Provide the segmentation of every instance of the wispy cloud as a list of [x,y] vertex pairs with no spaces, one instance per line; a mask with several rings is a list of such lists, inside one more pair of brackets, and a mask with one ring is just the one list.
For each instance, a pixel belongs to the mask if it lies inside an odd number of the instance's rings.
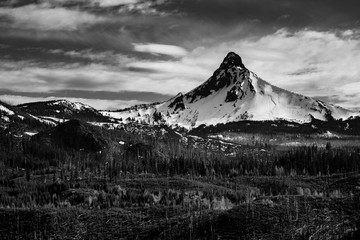
[[47,31],[52,30],[64,30],[69,31],[78,30],[85,27],[102,22],[106,19],[100,16],[95,15],[87,12],[59,7],[53,8],[46,4],[41,5],[37,4],[30,4],[24,6],[13,8],[0,8],[0,17],[7,19],[9,21],[2,24],[9,24],[13,27],[19,29],[28,29],[43,30]]
[[26,97],[39,98],[46,98],[50,97],[61,98],[76,98],[91,99],[114,100],[131,101],[148,102],[148,103],[165,101],[169,99],[174,96],[158,93],[153,92],[135,91],[120,91],[116,92],[114,91],[80,90],[71,90],[67,89],[44,92],[25,92],[17,91],[17,92],[6,89],[0,89],[0,95],[18,95]]
[[[339,86],[346,83],[357,82],[360,75],[360,71],[357,66],[360,61],[360,41],[356,33],[344,36],[343,32],[324,31],[326,32],[305,29],[300,31],[292,32],[285,30],[280,30],[273,34],[264,37],[256,41],[245,41],[237,46],[239,51],[248,63],[248,66],[256,71],[259,75],[273,83],[294,91],[299,91],[304,94],[314,95],[315,92],[325,94],[335,93],[340,90]],[[262,56],[261,52],[265,53]]]
[[65,51],[61,49],[51,49],[46,52],[59,56],[63,55],[72,58],[80,58],[87,59],[91,62],[99,62],[106,63],[110,65],[114,65],[119,67],[120,68],[130,62],[136,61],[134,57],[130,57],[126,55],[114,52],[115,51],[95,51],[91,49],[87,49],[76,51],[75,50],[69,51]]
[[187,50],[181,47],[172,45],[156,44],[149,44],[151,43],[145,44],[140,44],[134,43],[133,45],[135,51],[140,52],[155,54],[160,54],[167,55],[175,57],[182,57],[186,55],[188,53]]
[[90,1],[96,4],[97,4],[102,7],[106,7],[122,5],[127,4],[134,4],[140,2],[140,0],[92,0]]
[[[183,75],[180,71],[182,69],[192,69],[175,62],[164,63],[160,70],[150,74],[130,69],[131,64],[125,63],[129,61],[133,63],[140,61],[146,65],[149,60],[127,59],[124,55],[124,59],[119,66],[109,65],[105,65],[101,63],[81,64],[52,64],[44,65],[33,62],[16,62],[2,61],[0,69],[0,79],[3,89],[8,89],[17,92],[48,92],[68,89],[79,90],[116,91],[135,91],[139,92],[144,91],[174,95],[180,91],[185,91],[199,83],[193,80],[199,76]],[[170,68],[176,66],[180,67],[179,71],[171,72]],[[198,68],[194,67],[191,72],[196,72]],[[167,70],[163,69],[167,64]]]

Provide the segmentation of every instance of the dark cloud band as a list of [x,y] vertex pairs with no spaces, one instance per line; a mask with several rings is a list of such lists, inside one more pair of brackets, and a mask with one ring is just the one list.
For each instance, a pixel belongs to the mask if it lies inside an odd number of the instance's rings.
[[17,92],[4,89],[0,89],[0,95],[16,95],[29,97],[42,98],[52,97],[61,98],[75,98],[94,99],[115,100],[119,100],[126,101],[135,100],[143,102],[159,102],[167,100],[174,96],[170,95],[149,92],[122,91],[120,92],[98,91],[90,91],[68,90],[64,90],[49,92]]

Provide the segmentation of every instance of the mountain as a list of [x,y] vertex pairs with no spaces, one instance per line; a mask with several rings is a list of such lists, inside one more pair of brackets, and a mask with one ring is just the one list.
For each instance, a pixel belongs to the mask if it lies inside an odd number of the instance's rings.
[[19,108],[11,105],[4,102],[0,101],[0,132],[14,135],[18,136],[22,135],[26,131],[36,132],[39,130],[43,130],[50,127],[54,125],[54,123],[50,121],[41,119],[25,112]]
[[58,100],[39,102],[35,102],[22,104],[17,106],[24,111],[31,114],[48,119],[55,118],[55,120],[61,121],[63,119],[78,119],[86,121],[109,122],[109,118],[102,115],[102,114],[92,107],[78,102],[73,102],[66,100],[62,99]]
[[189,129],[195,128],[201,125],[211,125],[222,124],[247,120],[254,121],[268,121],[283,120],[300,123],[311,122],[313,118],[325,121],[339,119],[346,119],[351,116],[360,115],[358,113],[308,97],[285,90],[270,84],[245,67],[240,56],[233,52],[229,52],[219,67],[206,82],[185,94],[180,93],[176,96],[162,103],[137,106],[130,108],[113,112],[106,111],[102,112],[105,115],[126,121],[134,120],[151,124],[160,122],[172,125],[177,125]]
[[61,123],[55,127],[39,133],[33,136],[31,140],[47,145],[64,148],[68,148],[77,150],[92,151],[99,151],[105,148],[109,145],[108,139],[100,128],[79,120],[75,119],[71,119],[71,120]]

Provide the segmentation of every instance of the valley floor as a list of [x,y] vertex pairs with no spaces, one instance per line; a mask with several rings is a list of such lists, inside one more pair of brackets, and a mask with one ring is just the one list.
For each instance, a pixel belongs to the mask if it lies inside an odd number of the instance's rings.
[[[189,177],[182,176],[164,177],[133,175],[101,186],[101,191],[89,187],[96,182],[103,184],[102,179],[94,180],[85,179],[76,181],[73,186],[63,191],[64,198],[60,201],[53,200],[53,204],[21,206],[5,205],[3,197],[0,212],[0,225],[1,239],[359,239],[360,205],[359,198],[360,174],[354,173],[321,177],[253,177],[247,176],[229,178]],[[27,186],[16,185],[12,187],[12,195],[18,189],[26,190]],[[6,191],[10,191],[2,186],[2,192]]]

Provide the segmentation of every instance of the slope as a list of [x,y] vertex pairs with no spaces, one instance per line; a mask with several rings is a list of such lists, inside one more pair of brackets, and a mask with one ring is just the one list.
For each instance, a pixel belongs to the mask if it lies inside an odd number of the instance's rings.
[[97,152],[109,146],[110,140],[105,136],[103,131],[99,127],[93,126],[85,122],[74,119],[70,120],[60,124],[48,130],[39,133],[33,136],[31,140],[39,142],[45,145],[49,145],[58,147],[63,148],[68,148],[78,150],[90,151]]
[[0,130],[2,134],[10,134],[18,136],[21,136],[24,132],[29,131],[33,131],[37,132],[37,131],[46,129],[52,126],[55,126],[53,122],[37,118],[37,117],[27,113],[20,109],[4,102],[0,101]]

